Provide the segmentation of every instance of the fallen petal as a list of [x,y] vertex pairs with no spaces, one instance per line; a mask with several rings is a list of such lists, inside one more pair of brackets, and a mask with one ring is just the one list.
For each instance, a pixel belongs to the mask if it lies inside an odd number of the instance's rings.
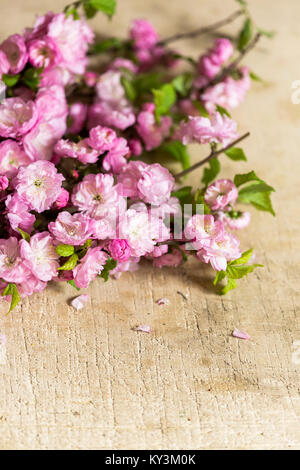
[[249,337],[248,333],[241,331],[235,328],[232,334],[232,336],[240,339],[248,340],[250,339],[250,335]]
[[137,326],[135,330],[138,331],[148,333],[152,334],[152,330],[150,326],[148,325],[140,325],[138,326]]
[[164,305],[169,305],[170,303],[169,299],[167,298],[161,298],[160,300],[159,298],[156,302],[159,306]]
[[81,310],[85,306],[89,299],[89,297],[87,294],[83,294],[73,299],[71,303],[72,307],[73,307],[77,310]]

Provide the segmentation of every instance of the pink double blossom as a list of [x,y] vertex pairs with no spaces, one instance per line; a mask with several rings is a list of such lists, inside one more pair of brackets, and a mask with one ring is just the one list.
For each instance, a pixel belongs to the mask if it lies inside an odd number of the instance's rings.
[[130,36],[134,43],[135,48],[140,49],[150,49],[157,43],[158,39],[158,35],[153,26],[147,20],[143,19],[137,19],[132,22],[130,30]]
[[28,46],[28,53],[29,61],[34,67],[47,69],[54,66],[60,62],[61,58],[61,54],[55,42],[52,38],[46,36],[41,39],[36,39],[30,42]]
[[11,74],[17,74],[23,70],[27,62],[28,58],[27,49],[24,40],[22,36],[18,34],[15,34],[8,37],[0,46],[0,48],[5,54],[10,66],[9,70]]
[[55,165],[51,162],[40,160],[20,169],[16,178],[16,189],[18,193],[25,201],[31,209],[40,213],[49,209],[56,199],[61,190],[61,186],[64,179],[63,175],[57,172]]
[[208,51],[208,53],[200,57],[198,65],[198,71],[200,75],[200,78],[205,77],[212,80],[220,70],[222,65],[232,56],[234,49],[231,41],[226,38],[216,38],[213,48]]
[[61,209],[67,206],[69,201],[70,194],[69,193],[66,189],[62,188],[59,195],[56,200],[53,206],[56,209]]
[[114,145],[117,138],[116,133],[112,128],[104,127],[99,125],[91,129],[89,133],[89,145],[96,150],[101,154],[112,149]]
[[59,265],[58,260],[59,256],[56,251],[51,235],[47,232],[41,232],[32,236],[29,242],[25,240],[20,240],[21,253],[24,263],[34,276],[35,276],[40,280],[46,282],[51,280],[56,275]]
[[81,261],[79,265],[73,270],[74,280],[76,284],[79,288],[87,288],[90,282],[92,281],[101,273],[108,258],[108,255],[103,251],[101,247],[96,247],[94,248],[90,248],[87,253]]
[[204,197],[206,203],[210,206],[212,210],[222,210],[226,209],[230,205],[234,205],[237,199],[238,195],[238,191],[235,185],[231,180],[227,179],[219,179],[207,187]]
[[81,140],[77,143],[69,140],[63,139],[58,141],[54,148],[55,153],[60,156],[65,158],[67,157],[76,159],[85,164],[91,163],[95,163],[98,159],[99,153],[98,151],[90,147],[89,143],[89,139],[85,139]]
[[229,213],[219,211],[216,215],[218,219],[219,220],[223,223],[225,227],[231,230],[237,230],[245,228],[249,225],[251,218],[251,214],[248,212],[238,212],[233,216]]
[[19,195],[18,193],[14,193],[13,195],[9,195],[6,200],[7,214],[10,224],[13,230],[17,230],[19,228],[30,234],[33,229],[34,223],[36,219],[34,215],[30,213],[29,206]]
[[126,165],[127,163],[127,159],[130,155],[130,150],[128,146],[127,140],[122,137],[115,139],[111,148],[103,160],[103,167],[105,171],[111,171],[115,174],[119,174]]
[[131,256],[131,249],[129,243],[124,239],[115,239],[110,241],[108,245],[108,249],[110,253],[112,258],[118,262],[126,262]]
[[75,246],[82,245],[91,237],[93,231],[93,227],[91,219],[81,213],[77,213],[72,215],[66,211],[62,211],[58,216],[55,222],[49,222],[48,228],[51,233],[56,240],[64,244],[75,245]]
[[9,137],[14,138],[20,137],[30,131],[37,121],[38,117],[38,112],[35,104],[31,101],[24,102],[21,98],[15,97],[17,98],[8,98],[3,101],[0,106],[0,136],[5,138]]
[[192,248],[198,250],[203,247],[209,244],[213,240],[219,240],[223,239],[224,232],[224,228],[222,222],[216,221],[212,215],[208,214],[202,215],[198,214],[191,217],[185,226],[184,235],[186,239],[192,241]]
[[162,143],[163,139],[169,135],[171,124],[172,126],[172,121],[169,116],[165,116],[161,117],[160,124],[157,124],[154,113],[155,107],[154,103],[147,103],[143,105],[142,111],[138,114],[137,123],[136,127],[137,131],[144,142],[146,150],[149,151],[157,147]]
[[5,176],[1,176],[0,174],[0,191],[3,191],[7,189],[9,185],[9,181],[7,177]]
[[11,237],[7,239],[0,239],[0,278],[7,282],[20,283],[24,281],[25,277],[25,273],[26,269],[20,252],[20,248],[18,239],[14,237]]
[[210,243],[203,248],[197,252],[197,256],[202,262],[206,263],[210,263],[213,268],[218,271],[222,270],[226,270],[228,261],[232,261],[239,258],[241,256],[241,252],[239,247],[240,241],[232,234],[224,232],[222,239],[220,240],[213,239]]

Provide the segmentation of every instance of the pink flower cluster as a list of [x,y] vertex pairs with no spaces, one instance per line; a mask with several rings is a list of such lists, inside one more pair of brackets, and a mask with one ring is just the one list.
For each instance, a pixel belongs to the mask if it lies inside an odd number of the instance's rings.
[[[95,36],[85,20],[69,12],[57,14],[51,13],[38,17],[33,28],[26,29],[23,34],[14,34],[0,44],[0,74],[7,86],[7,98],[0,102],[0,293],[8,298],[12,295],[12,286],[24,297],[43,290],[51,280],[68,282],[78,288],[86,288],[97,276],[118,278],[123,272],[137,270],[142,257],[152,262],[155,267],[178,267],[189,254],[208,264],[218,271],[226,269],[227,263],[240,257],[239,240],[229,231],[244,227],[250,222],[250,213],[235,210],[239,191],[232,180],[220,179],[201,189],[209,214],[196,216],[192,194],[187,204],[194,207],[188,218],[183,215],[181,189],[170,170],[158,162],[161,146],[170,147],[176,160],[188,155],[185,146],[191,143],[227,145],[237,138],[237,122],[217,110],[216,105],[233,108],[240,103],[249,86],[249,70],[242,67],[238,80],[228,77],[206,90],[200,97],[199,90],[218,74],[233,53],[233,45],[228,39],[217,39],[212,48],[200,58],[190,82],[179,72],[172,77],[175,53],[160,43],[157,32],[148,21],[140,19],[133,22],[130,29],[130,40],[113,47],[108,61],[102,61],[99,70],[88,70],[88,50]],[[199,100],[208,110],[207,118],[199,114],[195,101]],[[72,305],[79,310],[87,300],[83,294]],[[164,96],[164,86],[174,87],[170,96]],[[181,79],[174,85],[177,75]]]

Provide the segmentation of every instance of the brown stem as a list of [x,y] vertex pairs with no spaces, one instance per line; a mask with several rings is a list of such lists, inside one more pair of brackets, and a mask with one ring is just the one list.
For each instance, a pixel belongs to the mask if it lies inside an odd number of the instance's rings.
[[165,46],[170,43],[182,39],[188,39],[200,36],[214,30],[218,29],[223,26],[230,23],[243,14],[244,14],[244,10],[238,10],[232,14],[228,17],[220,21],[205,27],[202,27],[187,33],[180,33],[169,37],[165,39],[158,42],[158,45]]
[[199,89],[199,93],[200,95],[209,88],[224,80],[227,76],[229,76],[232,71],[237,68],[237,67],[247,53],[255,47],[261,36],[261,33],[257,33],[253,40],[242,50],[237,58],[226,67],[213,79],[201,88]]
[[228,145],[218,150],[212,151],[211,152],[208,156],[199,162],[196,163],[187,169],[175,175],[175,178],[180,178],[193,171],[199,167],[203,165],[213,158],[224,152],[230,148],[233,147],[240,142],[250,136],[250,132],[247,132],[234,141],[232,142]]

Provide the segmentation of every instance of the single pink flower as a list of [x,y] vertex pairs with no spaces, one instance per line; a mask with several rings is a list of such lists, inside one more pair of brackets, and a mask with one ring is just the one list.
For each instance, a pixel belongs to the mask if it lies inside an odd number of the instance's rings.
[[147,168],[147,164],[141,161],[130,161],[123,169],[123,170],[118,176],[117,180],[120,186],[121,195],[135,199],[139,198],[138,182],[141,177],[143,169]]
[[56,240],[64,244],[75,245],[75,246],[82,245],[91,237],[93,230],[91,219],[81,213],[77,213],[73,215],[66,211],[62,211],[58,216],[55,222],[49,222],[48,228],[51,233]]
[[158,35],[154,28],[147,20],[141,19],[137,19],[132,22],[130,29],[130,37],[134,42],[134,46],[138,49],[151,49],[155,45],[158,40]]
[[235,185],[231,180],[227,179],[221,179],[216,181],[207,187],[204,198],[206,203],[210,206],[212,210],[222,210],[227,209],[228,206],[235,204],[238,196],[238,191]]
[[133,156],[139,156],[142,154],[143,150],[143,148],[140,140],[135,138],[128,140],[128,145]]
[[24,239],[20,241],[21,253],[25,265],[38,279],[45,282],[49,281],[57,274],[57,270],[59,266],[58,260],[59,256],[56,251],[51,235],[47,232],[41,232],[32,236],[29,243]]
[[59,172],[58,174],[56,167],[51,162],[40,160],[20,169],[16,178],[16,189],[19,195],[26,201],[30,208],[40,213],[49,209],[56,199],[61,190],[62,181],[65,179]]
[[0,278],[7,282],[18,283],[22,283],[27,275],[25,273],[26,269],[20,251],[19,241],[14,237],[10,237],[8,240],[0,239]]
[[141,199],[148,203],[155,205],[160,205],[167,201],[170,197],[172,189],[173,190],[175,182],[174,178],[168,170],[159,164],[155,163],[147,166],[142,170],[140,179],[139,179],[137,184],[137,188],[140,194]]
[[26,268],[26,276],[23,283],[17,285],[18,291],[21,297],[24,298],[30,296],[34,293],[35,293],[41,292],[46,288],[47,284],[46,282],[42,281],[32,274],[30,270]]
[[34,67],[38,68],[42,68],[46,69],[55,65],[60,61],[61,57],[60,52],[55,42],[50,38],[45,36],[43,39],[37,39],[30,42],[28,51],[29,61]]
[[19,98],[7,98],[1,103],[0,108],[0,136],[5,138],[10,137],[14,138],[19,137],[27,133],[35,124],[38,118],[38,114],[36,106],[31,100],[26,102]]
[[54,148],[55,153],[61,157],[65,157],[74,158],[85,164],[90,163],[94,163],[98,160],[99,152],[95,150],[89,146],[89,139],[83,139],[77,143],[69,140],[62,139],[57,142]]
[[138,115],[136,128],[143,141],[144,141],[146,150],[149,151],[157,147],[162,143],[163,139],[169,135],[170,129],[172,122],[171,118],[169,116],[165,116],[161,117],[160,124],[157,124],[154,114],[154,108],[152,105],[151,108],[147,102],[143,107],[142,111]]
[[113,102],[107,101],[98,102],[90,106],[88,116],[88,127],[91,128],[95,127],[99,125],[104,126],[111,126],[121,130],[124,130],[131,126],[135,123],[135,115],[132,107],[126,100],[122,100]]
[[206,263],[210,263],[213,268],[218,271],[223,270],[225,271],[227,267],[227,261],[231,261],[237,259],[241,256],[241,252],[239,247],[240,241],[232,234],[225,232],[221,240],[212,239],[209,245],[207,245],[197,252],[197,256],[202,262]]
[[13,74],[17,74],[23,70],[28,60],[28,56],[26,46],[23,37],[18,34],[10,36],[0,45],[0,49],[4,52],[10,64],[10,72]]
[[8,139],[0,143],[0,173],[5,175],[8,177],[12,177],[16,175],[19,167],[22,166],[26,166],[31,163],[31,161],[22,148],[18,143],[12,140]]
[[121,137],[115,139],[111,149],[109,151],[103,160],[103,167],[105,171],[110,171],[115,174],[119,174],[126,165],[127,163],[127,159],[130,155],[130,150],[127,143],[127,140]]
[[33,229],[34,223],[36,219],[34,215],[30,213],[28,204],[16,193],[8,196],[5,203],[7,208],[7,216],[11,225],[12,229],[17,231],[18,228],[20,228],[26,232],[31,233]]
[[58,197],[55,202],[53,206],[56,209],[61,209],[67,206],[69,201],[69,197],[70,197],[69,193],[66,189],[62,188]]
[[90,282],[92,281],[101,273],[108,258],[108,255],[99,247],[94,248],[90,248],[87,253],[82,259],[79,264],[73,271],[74,279],[77,287],[82,288],[87,288]]
[[90,71],[86,71],[84,75],[84,79],[87,86],[92,87],[96,86],[97,80],[99,76],[96,72]]
[[120,239],[115,239],[110,241],[108,245],[108,249],[113,259],[119,262],[126,262],[131,256],[131,249],[127,241],[128,240]]
[[192,249],[198,250],[204,246],[208,245],[213,239],[218,240],[223,239],[224,232],[224,228],[222,222],[216,221],[212,215],[208,214],[202,215],[198,214],[191,217],[185,226],[184,235],[186,239],[192,241]]
[[112,149],[114,145],[117,138],[115,131],[106,127],[98,126],[91,129],[89,135],[89,144],[92,148],[96,150],[101,154]]

